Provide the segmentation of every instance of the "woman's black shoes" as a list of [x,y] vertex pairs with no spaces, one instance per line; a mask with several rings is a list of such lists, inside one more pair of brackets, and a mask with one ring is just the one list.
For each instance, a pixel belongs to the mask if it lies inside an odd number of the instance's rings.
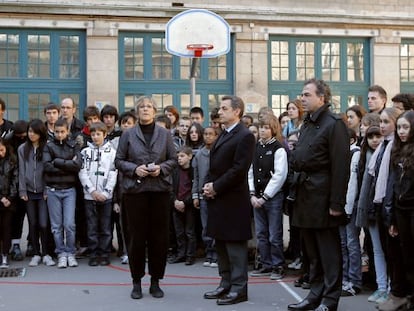
[[142,293],[141,282],[134,282],[133,284],[133,288],[130,295],[132,299],[141,299],[143,297]]
[[164,293],[159,286],[159,280],[155,279],[151,279],[151,284],[149,289],[149,293],[155,298],[162,298],[164,295]]

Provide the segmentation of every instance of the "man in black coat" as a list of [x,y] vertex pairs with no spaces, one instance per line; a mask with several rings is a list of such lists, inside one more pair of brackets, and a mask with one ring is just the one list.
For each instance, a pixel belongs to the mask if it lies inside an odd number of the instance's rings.
[[248,261],[247,241],[251,238],[251,210],[247,176],[253,157],[255,145],[255,138],[240,121],[244,111],[244,103],[238,96],[223,96],[219,110],[220,120],[225,128],[210,151],[210,169],[203,190],[208,203],[207,235],[215,239],[218,258],[219,273],[222,279],[218,288],[203,295],[205,299],[217,299],[217,305],[227,305],[247,301]]
[[305,82],[301,97],[302,103],[307,115],[301,128],[298,142],[295,149],[292,153],[292,167],[294,171],[294,181],[296,185],[296,196],[293,208],[293,216],[292,225],[301,228],[304,241],[304,246],[310,262],[310,277],[311,289],[307,297],[302,302],[288,305],[288,310],[337,310],[342,284],[342,260],[339,230],[339,225],[344,224],[346,219],[344,210],[349,172],[350,153],[349,138],[346,127],[341,118],[330,111],[331,92],[329,86],[322,80],[311,79]]

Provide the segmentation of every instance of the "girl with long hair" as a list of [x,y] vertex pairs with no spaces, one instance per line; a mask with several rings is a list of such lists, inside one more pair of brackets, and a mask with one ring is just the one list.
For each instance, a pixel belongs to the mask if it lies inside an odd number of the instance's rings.
[[[34,119],[29,122],[27,134],[28,140],[18,148],[19,170],[19,195],[22,200],[26,202],[26,206],[29,226],[29,234],[34,254],[28,266],[38,266],[41,261],[48,266],[56,265],[48,251],[49,223],[49,218],[46,200],[43,175],[43,163],[42,159],[44,147],[47,141],[47,129],[43,121],[39,119]],[[39,241],[40,234],[41,249]]]
[[0,247],[1,257],[0,268],[8,268],[9,266],[8,254],[11,246],[11,224],[13,212],[15,211],[15,202],[17,198],[18,171],[17,166],[17,160],[12,148],[6,140],[2,137],[0,137]]

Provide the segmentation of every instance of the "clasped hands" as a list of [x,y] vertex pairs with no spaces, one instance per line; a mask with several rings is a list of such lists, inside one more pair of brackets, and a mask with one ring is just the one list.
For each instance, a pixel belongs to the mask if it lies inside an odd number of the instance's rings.
[[150,170],[145,164],[142,164],[135,169],[135,174],[139,177],[143,178],[149,176],[155,177],[159,176],[160,172],[160,166],[158,165],[152,165]]
[[208,197],[206,198],[213,199],[215,197],[216,193],[214,189],[213,184],[212,182],[208,182],[210,183],[206,183],[203,187],[203,196]]

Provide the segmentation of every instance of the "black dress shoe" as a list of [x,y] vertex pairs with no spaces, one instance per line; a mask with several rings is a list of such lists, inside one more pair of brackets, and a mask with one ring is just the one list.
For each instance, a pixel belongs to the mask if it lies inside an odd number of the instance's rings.
[[[293,304],[289,304],[288,306],[288,310],[295,311],[300,311],[313,310],[318,307],[318,303],[312,302],[307,299],[305,299],[301,301],[301,302]],[[320,311],[319,309],[318,311]]]
[[149,289],[149,293],[155,298],[162,298],[164,297],[164,293],[162,290],[159,286],[159,280],[157,279],[151,279],[151,284]]
[[168,260],[169,265],[170,264],[173,264],[178,263],[185,262],[186,258],[184,257],[172,257],[172,258]]
[[140,282],[138,283],[133,283],[133,290],[132,290],[130,295],[132,299],[141,299],[143,297],[142,292],[141,284]]
[[219,287],[215,289],[215,290],[207,292],[204,294],[204,298],[207,299],[218,299],[222,297],[228,293],[229,293],[229,289],[226,289],[222,287]]
[[100,261],[100,265],[102,266],[106,266],[110,264],[110,261],[108,257],[102,257]]
[[90,266],[97,266],[98,264],[97,258],[95,257],[90,257],[88,264]]
[[316,311],[335,311],[337,310],[337,306],[329,306],[322,304],[321,304],[315,309],[313,310]]
[[223,297],[218,299],[217,301],[217,305],[230,305],[235,304],[249,300],[248,299],[247,294],[238,293],[234,292],[231,292],[229,293]]

